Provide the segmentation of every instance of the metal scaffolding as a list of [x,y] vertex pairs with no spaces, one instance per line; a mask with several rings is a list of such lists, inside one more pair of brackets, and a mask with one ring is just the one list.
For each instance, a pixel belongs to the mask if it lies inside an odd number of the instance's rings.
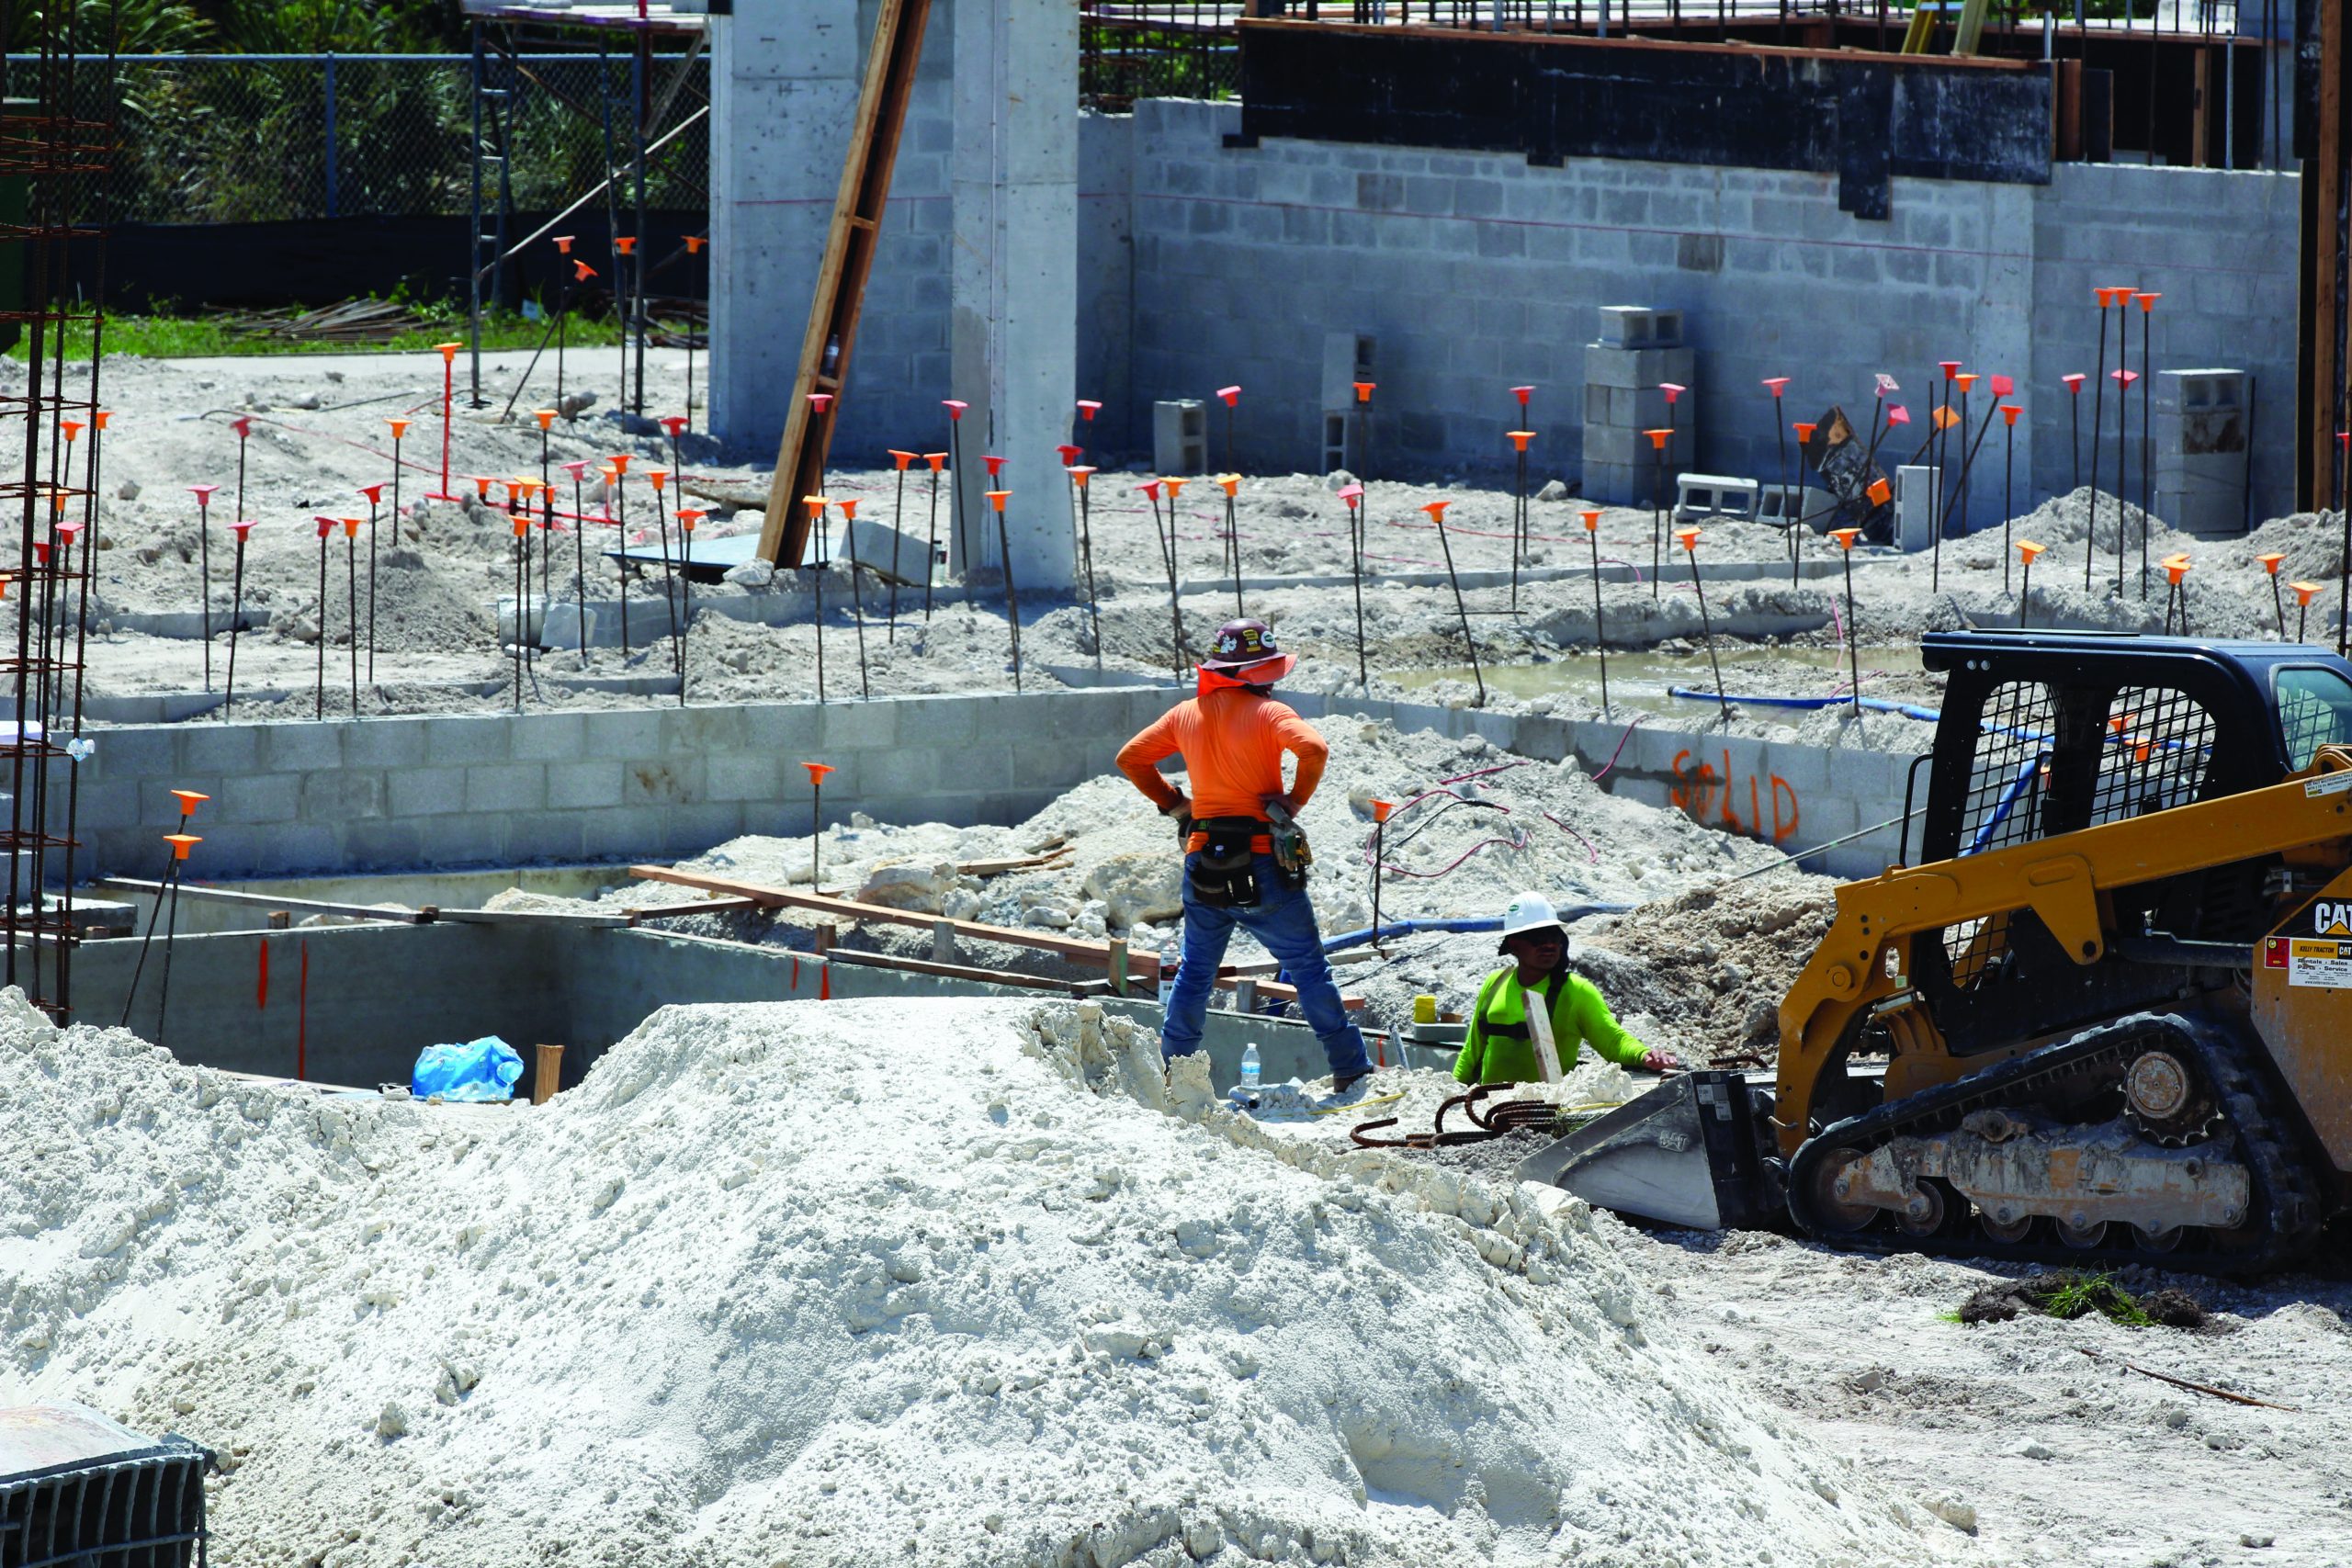
[[[659,132],[687,85],[707,40],[706,16],[638,0],[630,5],[565,6],[468,0],[471,29],[472,158],[469,331],[471,407],[485,407],[481,373],[481,320],[486,305],[510,302],[515,258],[548,229],[511,242],[516,222],[513,198],[514,161],[529,152],[519,145],[515,129],[526,94],[535,91],[599,127],[604,177],[559,213],[559,221],[601,197],[607,216],[607,270],[627,345],[619,406],[642,415],[645,348],[650,334],[647,168],[685,125]],[[594,102],[583,102],[552,85],[523,59],[524,46],[583,48],[592,40],[598,67]],[[657,41],[682,40],[688,46],[657,85]],[[707,114],[707,105],[684,124]]]

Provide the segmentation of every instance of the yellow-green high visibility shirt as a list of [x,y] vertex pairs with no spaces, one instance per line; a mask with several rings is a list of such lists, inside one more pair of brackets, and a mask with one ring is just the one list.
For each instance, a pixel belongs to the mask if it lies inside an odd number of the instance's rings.
[[1530,988],[1548,1005],[1563,1074],[1574,1069],[1579,1043],[1589,1043],[1600,1057],[1622,1066],[1639,1066],[1648,1049],[1619,1025],[1595,985],[1564,968],[1542,978],[1532,988],[1521,986],[1515,964],[1489,976],[1479,991],[1453,1076],[1464,1084],[1534,1082],[1542,1078],[1525,1010]]

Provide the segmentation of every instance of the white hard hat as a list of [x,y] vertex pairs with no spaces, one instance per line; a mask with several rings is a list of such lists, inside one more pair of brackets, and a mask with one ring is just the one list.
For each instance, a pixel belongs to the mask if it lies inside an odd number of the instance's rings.
[[1515,896],[1507,907],[1502,917],[1501,935],[1506,938],[1530,931],[1559,927],[1561,922],[1552,901],[1539,893],[1529,891]]

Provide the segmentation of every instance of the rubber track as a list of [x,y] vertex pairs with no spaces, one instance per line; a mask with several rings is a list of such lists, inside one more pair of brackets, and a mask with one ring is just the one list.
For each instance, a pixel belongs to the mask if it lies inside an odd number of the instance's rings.
[[[1832,1124],[1800,1147],[1791,1163],[1788,1185],[1790,1212],[1809,1235],[1827,1246],[1849,1250],[1924,1252],[1947,1256],[2041,1262],[2132,1264],[2190,1272],[2256,1273],[2278,1268],[2312,1242],[2324,1217],[2298,1138],[2267,1065],[2253,1058],[2261,1048],[2206,1021],[2172,1014],[2141,1013],[2127,1017],[1950,1085],[1928,1090]],[[2260,1223],[2221,1234],[2197,1227],[2169,1252],[2126,1244],[2079,1249],[2040,1238],[2050,1227],[2040,1222],[2029,1240],[2003,1244],[1984,1232],[1973,1213],[1952,1220],[1937,1235],[1911,1236],[1898,1230],[1891,1213],[1855,1232],[1824,1225],[1806,1212],[1813,1173],[1829,1153],[1841,1147],[1868,1152],[1900,1135],[1951,1132],[1974,1110],[2030,1105],[2069,1078],[2117,1070],[2157,1039],[2193,1056],[2218,1101],[2230,1134],[2251,1176],[2253,1217]],[[2114,1223],[2107,1235],[2137,1238],[2131,1227]]]

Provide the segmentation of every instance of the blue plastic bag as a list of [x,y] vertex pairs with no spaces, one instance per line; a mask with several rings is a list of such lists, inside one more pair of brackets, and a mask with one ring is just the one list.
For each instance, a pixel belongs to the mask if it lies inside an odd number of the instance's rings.
[[413,1073],[411,1090],[419,1099],[437,1096],[447,1101],[503,1101],[512,1099],[513,1088],[524,1072],[519,1055],[500,1037],[490,1035],[461,1044],[435,1044],[421,1051]]

